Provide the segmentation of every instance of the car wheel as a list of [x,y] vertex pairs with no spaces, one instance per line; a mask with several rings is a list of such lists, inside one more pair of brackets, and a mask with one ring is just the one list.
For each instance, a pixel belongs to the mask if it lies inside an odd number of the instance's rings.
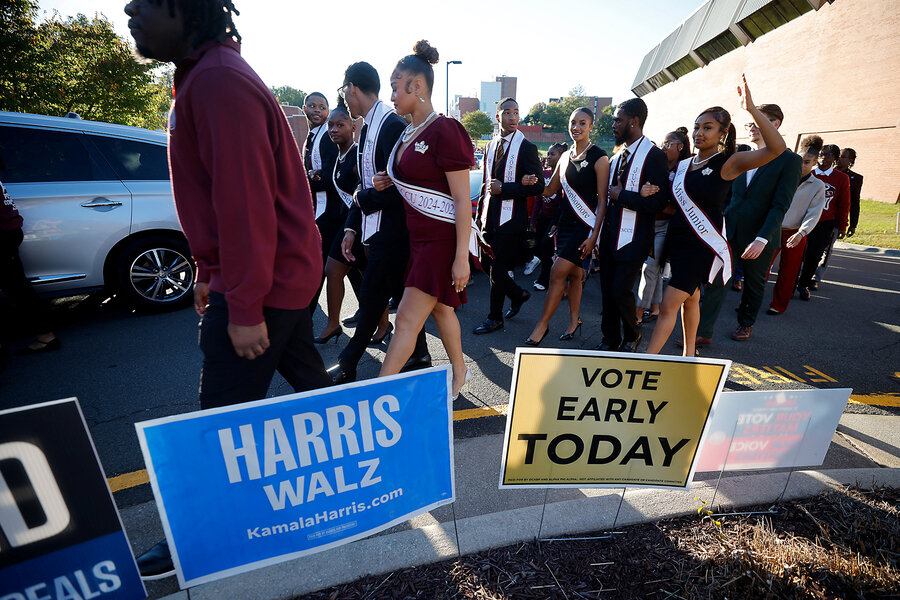
[[192,300],[192,290],[195,277],[195,268],[187,243],[174,237],[160,236],[153,236],[139,239],[125,245],[118,254],[116,266],[116,277],[119,291],[128,302],[139,308],[158,310],[182,307]]

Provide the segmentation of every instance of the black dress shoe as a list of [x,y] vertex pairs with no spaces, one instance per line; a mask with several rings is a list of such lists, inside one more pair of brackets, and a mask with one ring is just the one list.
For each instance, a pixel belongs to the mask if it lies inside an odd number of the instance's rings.
[[484,323],[473,330],[473,333],[477,335],[482,334],[490,333],[499,329],[503,329],[504,323],[502,320],[498,320],[486,319]]
[[618,351],[621,344],[617,344],[613,345],[604,340],[602,340],[600,344],[595,347],[594,350],[607,351]]
[[174,565],[167,541],[161,541],[136,559],[141,578],[144,580],[155,580],[170,576],[175,574]]
[[345,326],[349,326],[354,325],[358,322],[359,316],[359,309],[353,315],[342,320],[342,324]]
[[427,353],[419,357],[413,356],[409,358],[401,369],[400,373],[433,367],[432,366],[432,357]]
[[375,347],[379,346],[384,343],[386,339],[389,341],[392,334],[394,328],[393,324],[389,322],[388,326],[384,334],[377,338],[373,336],[370,341],[368,345],[370,347]]
[[544,334],[540,339],[534,340],[529,337],[525,340],[525,345],[532,347],[536,347],[540,345],[542,341],[546,338],[549,331],[549,326]]
[[316,337],[312,340],[316,344],[324,344],[334,338],[336,342],[338,337],[343,333],[342,327],[339,326],[334,330],[330,333],[326,335]]
[[334,385],[339,385],[356,381],[356,369],[346,369],[339,363],[326,370],[331,377]]
[[504,318],[507,319],[514,317],[520,310],[522,306],[531,296],[530,292],[523,290],[522,295],[518,301],[512,303],[510,308],[504,313]]
[[627,352],[637,352],[638,347],[642,340],[642,335],[640,332],[638,336],[635,340],[629,341],[624,341],[620,347],[618,351]]

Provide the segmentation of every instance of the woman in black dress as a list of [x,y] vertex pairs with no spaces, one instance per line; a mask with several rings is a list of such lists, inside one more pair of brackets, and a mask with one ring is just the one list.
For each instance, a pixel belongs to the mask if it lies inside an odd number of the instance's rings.
[[570,340],[580,325],[579,315],[582,292],[583,271],[581,266],[596,244],[605,212],[609,177],[609,162],[606,152],[591,143],[589,137],[595,116],[591,110],[583,107],[575,110],[570,117],[570,134],[574,142],[574,147],[562,155],[544,192],[544,196],[552,196],[562,189],[566,196],[561,200],[558,226],[551,227],[551,236],[555,230],[558,257],[551,270],[550,283],[541,318],[525,342],[529,346],[538,346],[549,331],[549,321],[561,301],[568,279],[569,325],[559,340]]
[[[755,151],[735,153],[735,130],[729,113],[719,106],[704,110],[695,121],[693,137],[697,155],[680,162],[673,185],[673,194],[680,208],[671,219],[665,243],[665,252],[671,264],[672,276],[663,298],[660,315],[648,348],[647,353],[659,353],[673,330],[680,308],[685,339],[683,356],[694,356],[696,334],[699,321],[700,285],[717,277],[720,269],[730,274],[731,257],[722,234],[724,223],[724,206],[730,194],[732,181],[742,173],[762,166],[779,156],[786,148],[784,140],[765,115],[753,105],[745,76],[738,90],[742,108],[749,112],[766,142],[765,147]],[[645,185],[641,194],[655,192],[655,186]]]

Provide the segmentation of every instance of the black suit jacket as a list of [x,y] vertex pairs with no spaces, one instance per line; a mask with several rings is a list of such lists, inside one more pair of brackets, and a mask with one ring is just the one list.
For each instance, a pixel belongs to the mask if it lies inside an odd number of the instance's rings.
[[734,258],[739,257],[746,247],[759,236],[767,240],[767,249],[780,248],[782,222],[799,184],[802,161],[800,156],[786,149],[777,158],[758,168],[748,187],[746,173],[738,176],[732,183],[732,193],[724,212],[727,236]]
[[[339,152],[338,148],[326,131],[321,141],[319,147],[322,163],[321,176],[319,181],[308,180],[313,199],[313,208],[315,212],[316,193],[324,191],[327,195],[326,211],[318,220],[340,219],[342,215],[343,204],[333,185],[332,177],[333,171]],[[311,132],[308,137],[304,157],[304,164],[307,171],[312,170],[312,149],[314,137]]]
[[[345,227],[355,231],[361,236],[361,225],[363,216],[382,210],[381,225],[378,231],[366,243],[371,246],[408,241],[404,200],[394,185],[380,192],[374,188],[360,189],[356,194],[356,203],[351,207]],[[376,172],[386,171],[388,161],[391,153],[406,127],[406,122],[396,114],[390,114],[383,123],[375,148],[375,166]],[[363,125],[358,146],[358,155],[361,159],[369,125]],[[364,172],[360,167],[360,178]]]
[[[520,146],[514,182],[503,183],[500,198],[494,197],[488,208],[487,223],[482,225],[486,234],[491,234],[495,232],[508,233],[522,232],[528,227],[528,214],[527,201],[528,197],[539,196],[544,190],[543,169],[540,160],[537,147],[528,140],[523,140]],[[500,227],[499,222],[502,204],[501,199],[510,199],[514,200],[512,219]],[[493,165],[494,173],[488,175],[488,185],[492,179],[503,180],[503,174],[506,166],[509,153],[507,151],[500,161]],[[521,184],[522,178],[527,174],[534,174],[537,178],[537,183],[527,186]],[[488,190],[483,183],[478,206],[478,215],[480,215]]]
[[[619,194],[618,199],[609,203],[602,227],[600,242],[601,251],[608,252],[609,256],[619,261],[644,261],[652,250],[655,231],[655,215],[664,209],[668,201],[669,195],[668,163],[665,152],[654,146],[649,152],[646,158],[640,185],[649,182],[659,187],[659,192],[645,198],[638,193],[623,189]],[[616,251],[619,227],[621,222],[622,212],[626,208],[637,212],[633,241]],[[620,180],[619,185],[625,184]],[[610,168],[616,167],[612,163]]]

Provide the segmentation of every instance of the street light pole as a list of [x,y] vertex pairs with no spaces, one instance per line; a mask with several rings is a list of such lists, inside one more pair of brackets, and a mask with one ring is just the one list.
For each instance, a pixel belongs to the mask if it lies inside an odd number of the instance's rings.
[[456,60],[451,61],[446,61],[446,66],[446,116],[450,117],[449,112],[449,66],[452,64],[462,64],[462,61]]

